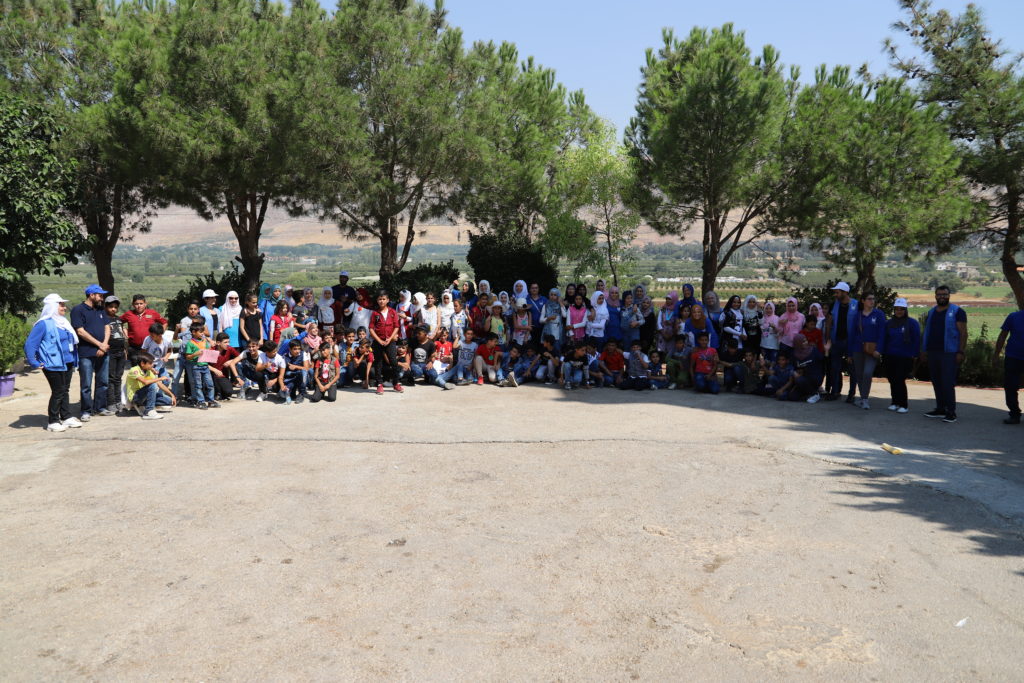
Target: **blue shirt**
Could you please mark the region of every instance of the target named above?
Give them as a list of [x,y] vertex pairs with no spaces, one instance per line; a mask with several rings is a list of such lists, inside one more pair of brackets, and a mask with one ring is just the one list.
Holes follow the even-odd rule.
[[[941,312],[935,309],[927,323],[925,350],[929,353],[943,353],[945,349],[945,325],[946,311]],[[955,323],[967,322],[966,314],[962,308],[956,311]]]
[[901,318],[895,318],[888,320],[884,328],[883,336],[878,350],[888,356],[914,358],[919,354],[921,336],[920,325],[917,320],[909,316],[905,316]]
[[1005,349],[1006,357],[1013,358],[1019,360],[1024,360],[1024,310],[1009,314],[1000,329],[1009,332],[1009,337]]
[[847,350],[852,353],[863,351],[863,344],[872,343],[878,344],[882,341],[886,320],[884,313],[878,309],[874,309],[869,313],[859,312],[854,319],[849,333]]
[[[84,302],[71,309],[70,321],[75,330],[83,329],[95,339],[102,342],[106,332],[106,328],[109,322],[109,318],[103,308],[94,308]],[[80,336],[79,349],[79,358],[91,358],[96,357],[99,347]]]

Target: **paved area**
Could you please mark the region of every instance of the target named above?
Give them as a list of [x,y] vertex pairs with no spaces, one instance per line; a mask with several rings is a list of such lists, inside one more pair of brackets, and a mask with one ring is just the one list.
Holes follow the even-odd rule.
[[[1002,393],[966,389],[956,426],[925,420],[930,387],[912,386],[912,414],[885,412],[887,385],[877,384],[876,410],[865,412],[844,404],[786,404],[737,394],[703,398],[688,392],[560,391],[547,387],[412,388],[403,395],[344,392],[335,405],[232,404],[208,412],[180,409],[158,423],[125,417],[96,418],[83,429],[55,435],[44,433],[45,383],[36,375],[19,378],[19,399],[0,403],[0,674],[3,680],[341,680],[346,679],[459,680],[836,679],[842,680],[1019,679],[1024,665],[1024,430],[1002,425]],[[906,450],[899,457],[879,449],[883,441]]]

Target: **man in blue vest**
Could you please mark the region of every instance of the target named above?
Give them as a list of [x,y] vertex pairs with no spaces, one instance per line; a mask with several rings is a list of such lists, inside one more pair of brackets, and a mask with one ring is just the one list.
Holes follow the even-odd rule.
[[[825,400],[835,400],[842,392],[842,374],[847,358],[852,357],[852,353],[848,348],[849,335],[856,322],[858,301],[850,296],[850,285],[840,280],[833,288],[834,301],[827,320],[828,338],[830,342],[829,359],[829,392],[825,395]],[[855,385],[851,379],[851,392],[847,400],[852,404],[854,395]]]
[[927,363],[936,401],[936,408],[924,415],[931,418],[941,418],[943,422],[953,423],[957,422],[955,390],[958,370],[964,359],[967,340],[967,317],[963,309],[949,302],[951,289],[943,285],[935,289],[936,305],[928,312],[922,339],[922,359]]
[[1021,379],[1024,374],[1024,309],[1010,313],[1001,327],[1000,333],[997,339],[993,357],[993,363],[997,363],[1005,344],[1004,386],[1007,406],[1009,410],[1009,417],[1004,420],[1004,424],[1016,425],[1021,423],[1021,411],[1018,394],[1021,384]]

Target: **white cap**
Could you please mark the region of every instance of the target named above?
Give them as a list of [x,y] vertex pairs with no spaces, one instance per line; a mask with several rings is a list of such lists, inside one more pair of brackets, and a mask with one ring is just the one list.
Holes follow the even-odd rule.
[[51,303],[58,303],[62,302],[66,303],[69,301],[56,293],[51,293],[44,298],[43,302],[44,304]]
[[850,291],[850,286],[846,282],[840,281],[835,284],[832,288],[832,290],[838,290],[843,291],[849,293]]
[[525,298],[517,298],[515,303],[518,309],[527,308],[529,304]]
[[908,308],[908,302],[905,298],[900,297],[895,300],[894,307]]
[[342,271],[339,273],[339,277],[349,277],[349,272],[347,271]]
[[218,295],[211,289],[206,289],[203,293],[202,298],[204,299],[212,297],[212,298],[216,298]]

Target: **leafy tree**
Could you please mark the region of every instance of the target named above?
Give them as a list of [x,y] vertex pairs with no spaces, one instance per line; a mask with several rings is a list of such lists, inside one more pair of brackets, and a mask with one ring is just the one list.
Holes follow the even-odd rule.
[[686,40],[678,40],[670,29],[664,31],[661,50],[648,50],[635,116],[627,129],[626,142],[636,180],[628,199],[652,227],[663,234],[683,234],[695,220],[703,225],[702,290],[713,289],[717,277],[735,251],[765,232],[760,222],[780,192],[786,178],[779,162],[780,140],[789,100],[795,91],[795,70],[788,84],[783,78],[775,49],[765,45],[761,55],[752,59],[742,33],[734,32],[731,23],[717,29],[694,28]]
[[547,291],[558,284],[558,271],[547,259],[544,248],[538,244],[528,245],[522,237],[510,232],[470,234],[470,247],[466,258],[476,280],[486,279],[491,283],[493,292],[511,291],[515,281],[521,279],[529,283],[538,282],[542,293]]
[[62,130],[48,110],[36,105],[30,104],[8,94],[0,93],[0,311],[22,314],[33,305],[32,288],[26,276],[33,273],[62,274],[62,266],[68,262],[77,263],[77,256],[86,246],[78,229],[62,210],[72,186],[74,167],[58,155],[55,148]]
[[970,4],[962,15],[954,16],[944,10],[933,11],[928,0],[900,0],[908,19],[893,26],[907,34],[922,54],[920,59],[901,55],[891,40],[888,47],[894,66],[921,84],[923,100],[940,105],[948,132],[963,154],[963,171],[978,189],[978,196],[986,202],[987,214],[983,233],[1001,249],[1000,261],[1003,274],[1012,289],[1018,308],[1024,308],[1024,276],[1017,267],[1024,246],[1021,219],[1024,208],[1024,77],[1019,56],[1013,57],[990,34],[977,7]]
[[929,250],[933,255],[954,247],[972,218],[972,205],[967,187],[958,173],[959,159],[939,120],[937,106],[919,107],[916,95],[899,79],[884,78],[875,82],[851,79],[848,67],[838,67],[830,73],[820,66],[813,86],[803,89],[796,99],[794,118],[783,137],[784,164],[792,170],[793,181],[771,212],[780,230],[820,251],[831,265],[857,273],[854,293],[876,289],[875,266],[891,252]]
[[561,194],[567,198],[562,212],[549,220],[543,238],[543,244],[550,253],[564,256],[575,261],[577,274],[593,269],[607,267],[616,286],[622,269],[635,261],[635,253],[631,246],[637,235],[641,218],[637,212],[622,203],[631,179],[629,164],[623,149],[615,142],[615,132],[609,124],[602,122],[587,137],[584,144],[567,150],[559,180]]
[[245,290],[246,281],[244,274],[239,273],[237,265],[232,262],[231,269],[220,273],[212,272],[205,275],[196,275],[188,281],[185,288],[178,291],[176,295],[167,301],[165,312],[166,318],[174,324],[187,314],[188,304],[193,301],[202,301],[202,292],[209,288],[223,295],[230,291],[237,291],[244,298],[247,293],[255,293],[259,290]]

